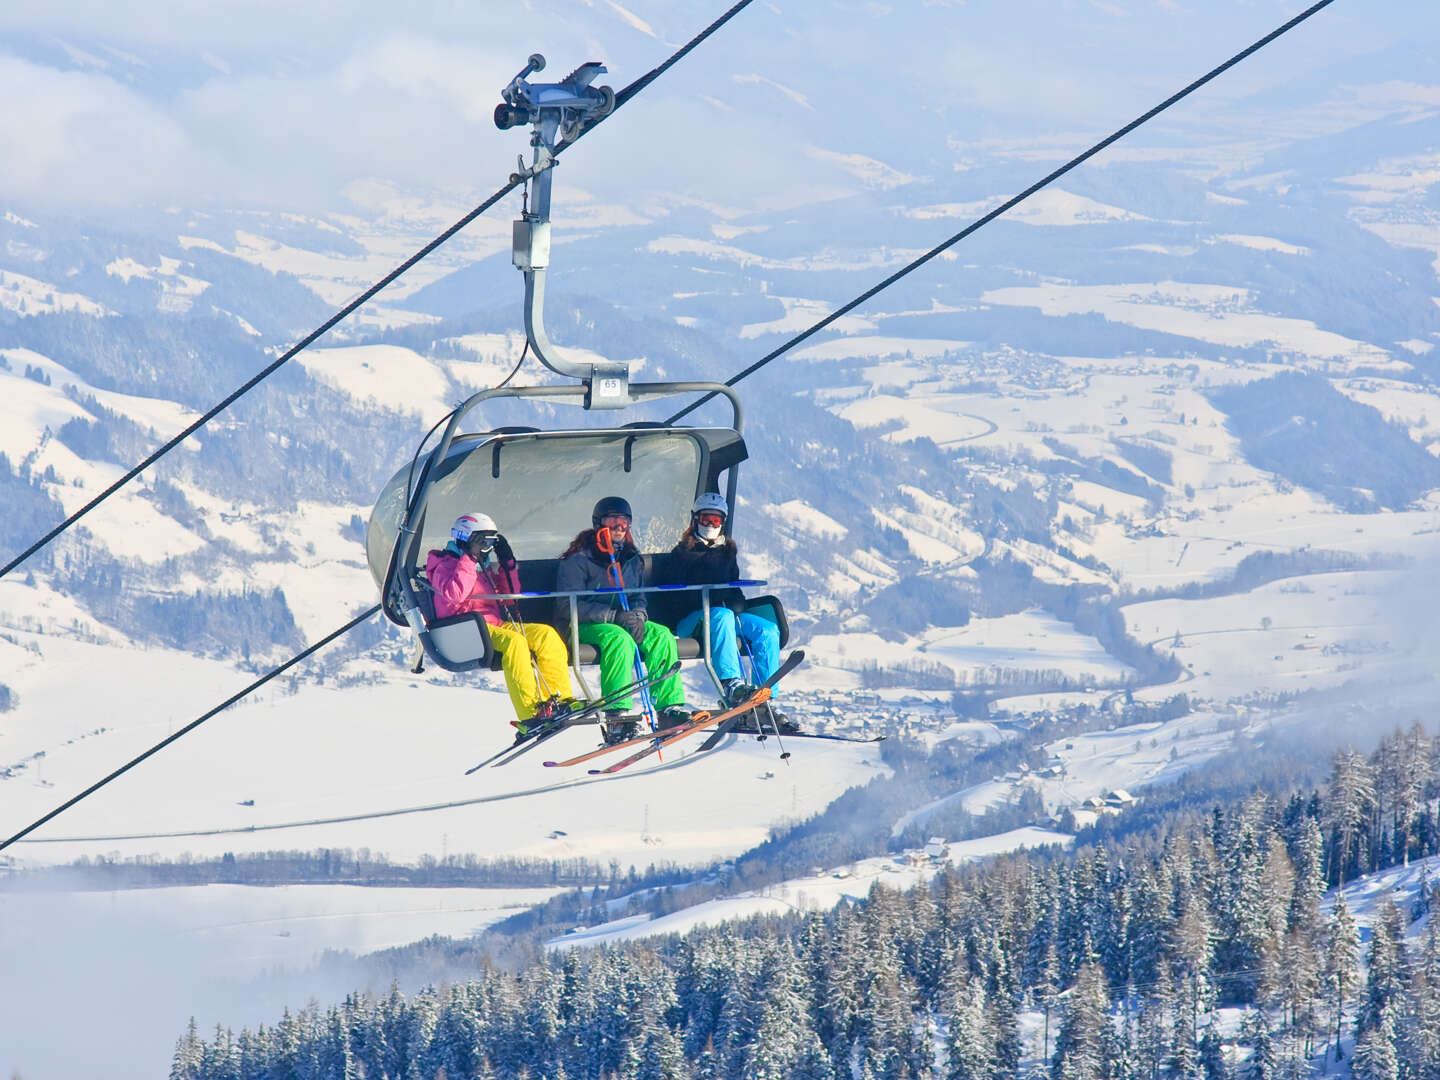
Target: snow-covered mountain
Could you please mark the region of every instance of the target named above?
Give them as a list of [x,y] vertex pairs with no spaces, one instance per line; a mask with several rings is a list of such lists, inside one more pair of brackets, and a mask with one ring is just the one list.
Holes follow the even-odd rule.
[[[745,382],[750,450],[736,523],[748,571],[783,594],[811,661],[793,681],[792,708],[814,726],[986,744],[1044,718],[1186,695],[1194,713],[1165,729],[1185,753],[1135,748],[1149,728],[1079,744],[1107,764],[1084,784],[1005,778],[916,801],[907,815],[1011,803],[1031,787],[1049,813],[1180,771],[1273,720],[1270,704],[1332,693],[1423,696],[1434,652],[1427,602],[1437,513],[1440,104],[1424,34],[1435,11],[1396,4],[1361,30],[1344,4],[1074,173]],[[258,31],[211,24],[182,41],[142,27],[60,31],[39,13],[1,13],[0,85],[32,88],[0,124],[0,149],[20,145],[64,101],[78,118],[0,169],[0,555],[18,551],[498,186],[523,142],[488,126],[496,92],[542,35],[555,67],[603,55],[621,86],[713,15],[688,3],[508,13],[487,41],[466,25],[443,47],[427,13],[402,43],[341,35],[342,62],[305,77],[306,25],[279,60]],[[633,362],[645,376],[726,378],[1281,20],[1274,4],[1225,3],[1198,18],[1176,7],[1049,11],[1009,45],[1015,5],[931,4],[915,11],[834,5],[761,15],[767,30],[719,37],[562,159],[549,327],[562,345]],[[0,834],[8,834],[374,601],[360,534],[378,488],[452,402],[503,377],[519,354],[519,281],[507,254],[514,201],[498,207],[0,586]],[[405,860],[459,852],[700,863],[737,854],[886,770],[873,750],[805,746],[804,765],[777,774],[765,747],[738,747],[618,783],[565,785],[537,766],[461,780],[504,730],[504,694],[404,670],[405,639],[375,624],[10,851],[22,865],[96,856],[364,845]],[[114,148],[93,131],[139,118],[152,138]],[[275,163],[325,159],[328,169],[286,189]]]

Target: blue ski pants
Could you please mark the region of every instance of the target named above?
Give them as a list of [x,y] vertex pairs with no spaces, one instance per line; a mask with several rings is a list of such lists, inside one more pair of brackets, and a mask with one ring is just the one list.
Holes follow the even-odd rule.
[[[711,651],[716,674],[723,680],[743,677],[739,646],[743,641],[751,657],[752,679],[756,685],[764,682],[778,669],[780,661],[779,627],[774,623],[748,611],[739,615],[727,607],[712,607],[710,614]],[[698,629],[702,612],[697,610],[679,620],[676,629],[677,636],[699,638]]]

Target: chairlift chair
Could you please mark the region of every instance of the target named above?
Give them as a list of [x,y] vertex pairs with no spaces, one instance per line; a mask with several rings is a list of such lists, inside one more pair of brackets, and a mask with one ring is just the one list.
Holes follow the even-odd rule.
[[[591,508],[599,498],[615,494],[627,498],[635,509],[634,540],[645,561],[646,591],[658,595],[655,614],[664,622],[664,610],[701,606],[700,640],[680,639],[681,659],[702,659],[718,689],[709,642],[709,597],[712,587],[653,585],[666,580],[665,556],[688,524],[693,500],[704,491],[722,492],[728,505],[727,532],[734,521],[739,464],[746,459],[741,402],[731,387],[714,382],[630,382],[628,363],[576,362],[560,357],[546,335],[543,320],[544,281],[549,259],[549,197],[556,142],[588,122],[586,107],[603,117],[614,97],[588,85],[604,66],[591,63],[553,86],[529,84],[525,77],[545,65],[538,53],[506,89],[502,128],[531,120],[535,161],[516,176],[528,182],[526,208],[514,229],[513,261],[525,277],[525,322],[528,344],[545,367],[579,382],[483,390],[466,399],[450,416],[439,442],[395,473],[378,498],[366,532],[367,556],[388,619],[412,629],[425,656],[442,669],[459,673],[500,666],[485,621],[474,612],[438,619],[422,570],[428,551],[445,546],[453,519],[476,509],[493,517],[515,551],[526,592],[514,598],[522,619],[552,623],[569,636],[570,660],[581,690],[589,693],[581,668],[598,661],[595,648],[577,641],[573,595],[553,592],[559,557],[576,533],[589,527]],[[504,399],[596,409],[625,409],[669,397],[717,394],[731,403],[731,426],[699,427],[637,421],[602,427],[502,427],[479,433],[462,433],[463,422],[484,404]],[[747,605],[779,625],[782,646],[788,639],[788,626],[780,600],[768,595]],[[675,593],[684,591],[692,602],[686,605]]]

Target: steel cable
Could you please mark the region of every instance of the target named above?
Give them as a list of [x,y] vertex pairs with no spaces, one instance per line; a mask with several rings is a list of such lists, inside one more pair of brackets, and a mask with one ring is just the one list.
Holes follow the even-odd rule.
[[[898,281],[1075,168],[1314,15],[1335,0],[1320,0],[1299,14],[1146,112],[1093,145],[1021,192],[1000,205],[786,342],[728,380],[725,385],[732,387]],[[664,423],[673,424],[717,395],[713,390],[668,418]]]
[[[340,309],[318,327],[136,465],[96,496],[0,568],[1,579],[182,443],[216,416],[258,385],[480,216],[523,182],[517,176]],[[557,156],[601,123],[746,7],[753,0],[740,0],[661,64],[616,93],[615,109],[581,131],[576,138],[556,149]]]

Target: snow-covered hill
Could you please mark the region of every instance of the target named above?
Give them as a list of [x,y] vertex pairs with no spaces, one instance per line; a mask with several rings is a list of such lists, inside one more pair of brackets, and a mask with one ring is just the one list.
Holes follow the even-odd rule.
[[[1277,720],[1274,703],[1315,692],[1424,695],[1434,655],[1427,600],[1440,513],[1436,195],[1440,179],[1440,99],[1422,42],[1434,6],[1398,3],[1357,23],[1339,4],[1316,27],[1114,149],[743,384],[750,421],[737,527],[747,570],[784,596],[811,662],[787,685],[787,707],[812,726],[990,745],[1057,716],[1188,695],[1190,715],[1050,744],[1058,774],[997,778],[912,805],[896,829],[1036,795],[1051,814],[1176,774]],[[27,544],[492,190],[522,144],[488,127],[493,96],[534,45],[531,8],[441,29],[420,12],[400,45],[341,33],[304,85],[256,26],[109,20],[79,29],[55,13],[0,11],[0,87],[11,87],[0,142],[0,220],[0,556]],[[1180,8],[1048,10],[1018,61],[983,5],[766,10],[765,32],[735,29],[566,156],[558,190],[550,330],[565,347],[633,362],[645,376],[725,378],[957,229],[1271,25],[1268,6],[1234,2],[1175,34]],[[375,600],[359,539],[374,493],[452,402],[503,377],[519,354],[519,282],[506,253],[510,199],[0,586],[0,828],[6,836]],[[807,742],[787,767],[754,742],[598,784],[527,763],[465,779],[462,770],[507,737],[500,687],[405,672],[403,637],[374,629],[220,718],[7,853],[23,865],[92,856],[362,845],[408,861],[445,851],[697,863],[735,855],[885,770],[873,748]],[[622,85],[713,14],[686,3],[546,7],[548,52],[600,50]],[[266,177],[280,159],[314,165],[299,188]],[[106,128],[151,134],[121,148],[92,136]],[[264,103],[310,103],[282,125]]]

